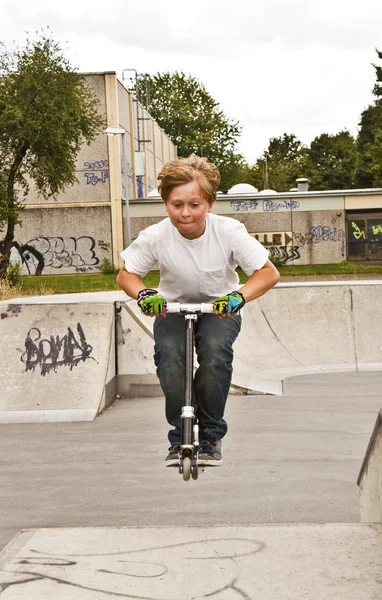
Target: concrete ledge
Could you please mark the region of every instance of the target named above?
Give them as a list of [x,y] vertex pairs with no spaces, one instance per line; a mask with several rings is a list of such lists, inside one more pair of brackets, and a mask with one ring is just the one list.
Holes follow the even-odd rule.
[[97,409],[79,409],[77,410],[28,410],[20,411],[16,410],[12,411],[0,411],[0,424],[34,423],[65,422],[93,421],[97,415]]
[[360,504],[361,522],[382,523],[382,409],[378,414],[376,421],[365,455],[357,482],[360,493]]

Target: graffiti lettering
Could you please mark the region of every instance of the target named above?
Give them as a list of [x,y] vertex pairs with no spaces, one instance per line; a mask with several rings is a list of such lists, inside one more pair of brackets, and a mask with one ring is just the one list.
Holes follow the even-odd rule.
[[68,333],[62,337],[50,335],[50,337],[45,339],[41,339],[41,331],[37,328],[31,328],[28,332],[25,342],[25,352],[21,355],[21,360],[26,366],[26,371],[34,371],[38,367],[40,367],[42,377],[51,371],[57,372],[58,367],[63,366],[68,366],[71,370],[81,362],[84,362],[89,359],[96,361],[91,355],[93,349],[91,345],[87,343],[83,329],[79,322],[77,324],[78,340],[70,327],[67,330]]
[[340,241],[344,242],[345,238],[345,233],[342,229],[332,228],[328,226],[313,226],[309,232],[304,234],[300,233],[294,233],[294,239],[298,242],[299,246],[303,246],[306,244],[313,244],[320,243],[321,241],[325,242],[329,241],[334,242]]
[[109,172],[107,171],[101,171],[100,176],[101,174],[100,178],[95,172],[85,172],[84,177],[86,177],[86,184],[89,185],[96,185],[99,183],[104,183],[108,180],[109,176]]
[[98,240],[98,244],[101,249],[105,251],[109,251],[110,249],[110,243],[103,240]]
[[99,160],[101,161],[89,162],[84,162],[84,166],[86,169],[93,170],[98,170],[107,169],[109,168],[109,164],[108,160]]
[[29,241],[19,249],[23,264],[26,266],[29,274],[33,274],[40,275],[42,271],[45,267],[50,267],[55,269],[59,269],[63,267],[72,267],[95,266],[100,262],[95,253],[95,240],[87,236],[83,236],[78,238],[70,237],[66,238],[58,237],[51,237],[51,238],[40,236]]
[[81,273],[85,273],[94,272],[96,269],[93,267],[76,267],[76,272]]
[[231,201],[230,204],[234,211],[239,211],[244,212],[250,210],[254,210],[256,209],[258,205],[258,201],[254,200],[249,200],[251,201]]
[[294,210],[300,207],[300,203],[298,201],[294,200],[285,200],[282,202],[274,202],[271,200],[264,200],[263,203],[263,208],[264,212],[273,212],[277,211],[281,208],[282,209]]
[[289,262],[300,259],[299,246],[272,246],[268,248],[270,257],[274,258],[278,258],[283,264],[287,264]]

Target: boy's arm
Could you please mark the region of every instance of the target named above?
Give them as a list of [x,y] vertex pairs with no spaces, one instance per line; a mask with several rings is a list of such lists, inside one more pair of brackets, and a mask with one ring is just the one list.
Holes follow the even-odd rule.
[[278,271],[269,259],[262,268],[254,272],[243,286],[239,288],[240,293],[244,296],[246,302],[249,302],[263,295],[279,281],[280,275]]
[[116,281],[118,286],[122,288],[125,293],[132,298],[137,299],[140,291],[146,288],[146,287],[142,280],[138,275],[131,273],[126,270],[124,265],[120,270],[117,277]]

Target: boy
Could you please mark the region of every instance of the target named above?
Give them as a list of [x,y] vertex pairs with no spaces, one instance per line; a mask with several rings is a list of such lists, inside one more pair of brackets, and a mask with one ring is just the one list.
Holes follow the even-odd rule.
[[[166,163],[158,177],[158,190],[165,203],[168,218],[140,232],[138,238],[120,254],[125,263],[117,276],[117,283],[129,296],[136,299],[144,315],[155,316],[154,329],[155,348],[154,359],[158,375],[166,400],[166,419],[172,427],[168,435],[171,446],[166,461],[167,466],[178,465],[181,429],[180,416],[183,403],[185,382],[185,320],[178,314],[166,314],[166,302],[214,303],[214,314],[202,314],[196,323],[195,344],[199,367],[195,373],[194,388],[195,415],[199,423],[198,465],[219,466],[222,461],[221,440],[227,432],[227,424],[223,417],[232,376],[233,344],[241,328],[240,309],[248,302],[264,294],[279,281],[279,272],[268,259],[268,252],[257,240],[249,235],[243,224],[234,219],[212,214],[212,209],[220,179],[218,168],[203,158],[193,155]],[[160,282],[158,290],[146,289],[142,279],[157,263],[160,271]],[[248,281],[238,290],[239,278],[235,270],[238,265],[249,275]]]

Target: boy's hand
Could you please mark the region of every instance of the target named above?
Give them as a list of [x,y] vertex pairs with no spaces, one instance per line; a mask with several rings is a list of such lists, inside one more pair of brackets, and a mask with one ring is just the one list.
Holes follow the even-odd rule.
[[166,299],[159,294],[157,290],[145,288],[139,292],[138,296],[137,303],[141,310],[144,315],[148,316],[152,316],[160,314],[165,314],[167,311],[167,303]]
[[244,306],[245,302],[244,296],[238,291],[234,291],[224,296],[218,298],[213,304],[213,308],[216,313],[220,315],[224,315],[234,313],[236,313]]

